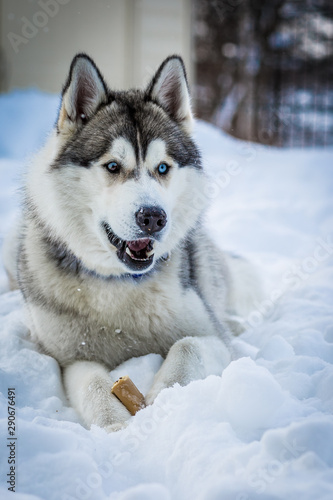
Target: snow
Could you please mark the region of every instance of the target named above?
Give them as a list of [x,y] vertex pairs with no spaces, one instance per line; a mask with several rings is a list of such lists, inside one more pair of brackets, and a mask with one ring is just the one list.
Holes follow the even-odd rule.
[[[109,435],[96,426],[89,431],[82,426],[76,413],[69,406],[62,387],[59,367],[53,359],[40,353],[29,339],[23,312],[23,301],[19,292],[9,292],[5,274],[0,272],[0,343],[1,499],[13,498],[7,488],[7,389],[14,386],[16,393],[17,454],[15,499],[20,500],[157,500],[248,500],[252,499],[275,500],[328,500],[333,498],[333,252],[332,170],[333,149],[277,149],[244,142],[229,137],[207,123],[197,123],[196,133],[211,180],[210,186],[201,196],[210,198],[212,204],[207,216],[207,229],[221,247],[246,256],[254,262],[265,284],[266,296],[245,320],[246,332],[237,340],[245,356],[232,362],[221,375],[164,390],[153,405],[142,410],[132,417],[126,429]],[[0,115],[6,124],[0,140],[0,239],[12,225],[18,207],[20,178],[27,156],[39,147],[55,119],[59,101],[58,97],[31,91],[16,92],[0,98]],[[128,373],[141,392],[146,393],[162,361],[159,355],[152,354],[142,358],[131,359],[112,372],[113,379]],[[193,202],[205,203],[203,198]]]

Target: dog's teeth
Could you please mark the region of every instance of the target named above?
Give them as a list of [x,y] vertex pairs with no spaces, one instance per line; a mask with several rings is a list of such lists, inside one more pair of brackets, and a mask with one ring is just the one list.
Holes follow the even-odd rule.
[[146,261],[153,255],[154,251],[152,249],[151,251],[146,253],[146,257],[144,258],[140,258],[134,255],[131,251],[127,245],[125,251],[133,260],[144,262]]

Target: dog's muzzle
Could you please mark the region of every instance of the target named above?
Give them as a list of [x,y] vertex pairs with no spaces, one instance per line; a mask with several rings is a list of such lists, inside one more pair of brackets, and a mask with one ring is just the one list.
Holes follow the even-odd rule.
[[152,265],[154,257],[154,241],[159,239],[160,233],[167,223],[167,216],[164,210],[157,206],[143,206],[135,213],[135,219],[138,227],[143,237],[136,240],[127,241],[122,239],[115,234],[110,226],[107,222],[103,222],[102,226],[110,243],[117,249],[117,256],[128,268],[134,271],[143,271],[147,269]]

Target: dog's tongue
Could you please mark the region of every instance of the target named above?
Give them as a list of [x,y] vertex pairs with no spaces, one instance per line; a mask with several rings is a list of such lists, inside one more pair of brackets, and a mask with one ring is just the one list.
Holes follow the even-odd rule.
[[144,238],[146,239],[141,239],[133,241],[128,241],[127,244],[130,250],[135,251],[139,251],[147,247],[149,243],[149,238]]

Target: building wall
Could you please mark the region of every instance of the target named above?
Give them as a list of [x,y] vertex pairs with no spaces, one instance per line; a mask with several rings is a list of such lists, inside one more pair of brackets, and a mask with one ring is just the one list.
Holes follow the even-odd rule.
[[181,54],[184,58],[190,78],[192,80],[191,39],[191,0],[0,0],[0,31],[1,55],[0,76],[2,73],[1,90],[8,91],[14,88],[37,87],[45,91],[58,92],[66,78],[72,57],[78,52],[86,52],[94,59],[112,88],[128,88],[132,86],[141,86],[147,82],[163,58],[173,53]]

